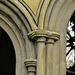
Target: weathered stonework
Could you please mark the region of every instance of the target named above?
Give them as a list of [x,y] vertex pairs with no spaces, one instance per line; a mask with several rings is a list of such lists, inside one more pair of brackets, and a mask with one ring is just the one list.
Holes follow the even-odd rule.
[[[65,48],[66,42],[66,30],[68,22],[72,15],[75,10],[75,0],[37,0],[40,1],[36,4],[37,1],[32,0],[32,4],[31,5],[30,0],[0,0],[0,27],[4,29],[9,36],[13,44],[15,50],[16,60],[16,70],[15,75],[28,75],[26,74],[33,75],[66,75],[66,60],[65,62],[66,54],[66,46]],[[37,66],[36,63],[36,59],[37,61]],[[34,68],[36,67],[37,69]],[[24,63],[25,61],[25,65]],[[35,72],[36,70],[36,74]],[[35,6],[37,7],[34,7]],[[35,40],[37,41],[34,41]]]
[[51,39],[58,40],[60,36],[60,34],[59,33],[46,30],[35,30],[31,32],[28,34],[28,35],[30,39],[38,40],[36,39],[42,37],[49,39]]
[[26,59],[24,63],[27,68],[29,75],[35,75],[36,71],[36,68],[37,60],[36,60],[32,58],[28,59]]

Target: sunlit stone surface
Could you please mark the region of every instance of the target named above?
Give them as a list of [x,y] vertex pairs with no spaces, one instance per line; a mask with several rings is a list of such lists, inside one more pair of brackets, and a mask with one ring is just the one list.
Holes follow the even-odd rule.
[[26,3],[31,9],[34,13],[35,14],[36,14],[39,4],[41,0],[24,0]]

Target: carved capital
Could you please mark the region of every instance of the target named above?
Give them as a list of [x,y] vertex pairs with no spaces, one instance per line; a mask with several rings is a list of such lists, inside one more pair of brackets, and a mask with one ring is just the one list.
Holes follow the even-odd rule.
[[36,59],[30,58],[31,59],[27,59],[24,63],[27,68],[28,72],[36,72],[36,68],[35,70],[37,61]]
[[60,34],[59,33],[46,30],[35,30],[33,31],[28,34],[28,35],[30,39],[36,40],[37,38],[44,37],[50,39],[58,40],[60,36]]

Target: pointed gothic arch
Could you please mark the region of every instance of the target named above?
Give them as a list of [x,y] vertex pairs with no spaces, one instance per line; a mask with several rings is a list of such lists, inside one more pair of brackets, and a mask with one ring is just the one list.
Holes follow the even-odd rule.
[[15,51],[11,40],[6,32],[0,27],[0,75],[15,75],[16,69],[15,71],[16,67],[16,64]]
[[59,33],[60,33],[60,37],[59,44],[61,44],[56,46],[59,46],[60,54],[59,52],[60,59],[59,57],[60,61],[60,75],[64,75],[62,74],[66,75],[66,58],[65,60],[66,56],[66,38],[67,26],[69,21],[75,10],[75,2],[73,0],[69,1],[71,0],[67,1],[65,1],[62,8],[60,10],[58,14],[58,18],[55,23],[55,29],[56,27],[55,31]]
[[28,37],[28,33],[33,30],[37,28],[37,27],[31,16],[27,10],[18,2],[17,3],[15,6],[16,1],[15,3],[11,1],[0,1],[0,27],[7,33],[11,40],[13,44],[15,52],[16,58],[16,74],[14,75],[22,75],[22,73],[27,75],[27,71],[25,66],[24,63],[26,59],[31,58],[36,58],[35,49],[34,51],[34,46],[33,42],[30,41]]
[[[0,20],[0,25],[7,33],[12,41],[15,51],[16,57],[16,75],[20,74],[19,75],[21,74],[21,71],[18,69],[21,69],[22,65],[21,67],[22,63],[21,65],[22,62],[21,59],[21,55],[20,50],[21,52],[21,47],[18,39],[20,37],[18,35],[18,38],[17,38],[13,31],[8,25],[8,24],[1,19]],[[21,44],[22,44],[22,43],[21,42]],[[18,51],[17,52],[17,50],[18,50]],[[20,72],[19,73],[19,71],[20,71]]]

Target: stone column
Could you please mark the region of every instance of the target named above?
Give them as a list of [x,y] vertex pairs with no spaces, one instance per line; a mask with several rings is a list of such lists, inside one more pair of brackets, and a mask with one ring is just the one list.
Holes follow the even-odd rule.
[[[46,67],[45,66],[46,66],[46,61],[45,60],[46,60],[45,58],[46,58],[45,52],[46,52],[45,46],[46,47],[45,43],[48,43],[46,42],[46,39],[53,39],[52,42],[51,42],[51,40],[50,40],[50,43],[52,43],[55,41],[59,38],[59,34],[55,32],[52,32],[47,30],[34,30],[34,31],[32,31],[31,33],[29,33],[29,35],[28,35],[30,39],[32,39],[32,40],[36,40],[37,43],[37,75],[45,75],[46,74]],[[51,58],[49,56],[51,56],[51,55],[49,55],[49,53],[51,54],[50,50],[52,49],[50,44],[50,47],[48,47],[48,52],[50,52],[48,53],[47,60],[49,60],[49,61],[47,61],[47,63],[48,65],[47,65],[47,70],[48,70],[47,73],[48,73],[48,75],[52,75],[50,74],[49,69],[53,67],[50,66],[49,62],[51,63],[49,58]],[[49,48],[51,48],[51,49],[49,49]]]
[[45,65],[45,47],[46,37],[45,39],[46,35],[46,32],[43,30],[36,30],[32,31],[30,34],[29,32],[29,36],[28,34],[29,38],[31,38],[31,39],[36,41],[37,45],[37,49],[36,47],[37,51],[37,75],[45,75],[45,68],[46,70]]
[[45,68],[46,70],[45,65],[45,40],[47,39],[43,38],[39,38],[37,41],[37,75],[45,75]]
[[31,58],[29,59],[28,59],[24,62],[26,67],[27,67],[28,75],[35,75],[36,71],[36,61],[37,63],[36,59]]
[[53,75],[60,75],[60,58],[59,53],[60,55],[59,48],[59,41],[54,44],[53,53]]
[[[55,55],[54,57],[54,52],[56,52],[57,51],[57,47],[55,51],[54,51],[54,47],[53,47],[55,42],[58,40],[60,35],[58,33],[54,32],[49,32],[52,34],[48,39],[46,43],[47,49],[47,60],[45,61],[47,61],[46,65],[47,65],[46,69],[47,69],[46,75],[58,75],[60,74],[56,74],[52,73],[54,72],[54,63],[57,61],[54,61],[54,58],[58,57]],[[57,71],[59,71],[58,68]],[[56,59],[57,60],[60,58]],[[56,63],[56,65],[57,65],[57,64]],[[56,73],[56,72],[55,71],[55,73]]]
[[47,44],[47,64],[46,62],[47,66],[47,74],[45,75],[53,75],[53,50],[54,40],[52,39],[48,39],[46,46]]

